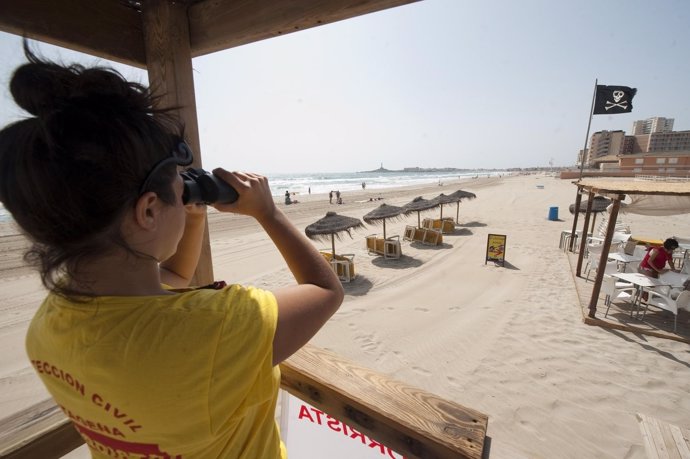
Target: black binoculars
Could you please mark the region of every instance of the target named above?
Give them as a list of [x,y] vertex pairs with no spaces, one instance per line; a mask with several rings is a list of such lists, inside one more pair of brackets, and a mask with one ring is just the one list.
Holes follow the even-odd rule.
[[223,180],[209,172],[201,168],[190,168],[180,173],[184,183],[184,187],[182,199],[184,204],[227,204],[235,202],[238,198],[238,194],[233,187]]

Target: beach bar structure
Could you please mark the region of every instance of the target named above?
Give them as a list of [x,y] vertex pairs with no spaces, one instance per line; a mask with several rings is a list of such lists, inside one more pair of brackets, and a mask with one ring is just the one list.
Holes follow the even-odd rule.
[[[606,266],[618,216],[623,201],[629,194],[638,202],[636,210],[634,203],[627,210],[633,212],[654,215],[671,215],[675,213],[690,213],[690,181],[683,181],[673,182],[649,180],[618,180],[610,178],[585,178],[573,183],[577,186],[576,201],[574,207],[574,219],[570,239],[570,250],[574,251],[578,218],[583,193],[588,193],[587,207],[582,228],[582,241],[579,252],[576,270],[576,275],[580,277],[583,263],[585,242],[595,196],[603,196],[612,200],[608,222],[598,266]],[[584,322],[602,325],[596,318],[596,311],[604,275],[604,269],[598,269],[596,275],[588,308],[589,312]],[[647,197],[646,203],[639,197]],[[660,235],[660,237],[668,237],[671,235]],[[646,210],[639,209],[644,206]]]
[[[413,0],[58,0],[3,0],[0,4],[0,30],[148,70],[149,84],[164,96],[158,102],[164,107],[179,107],[178,114],[186,126],[187,141],[196,153],[194,167],[202,167],[191,58],[409,3]],[[486,415],[361,367],[329,352],[307,346],[281,365],[283,389],[409,458],[479,458],[484,455],[487,423]],[[84,442],[70,422],[52,400],[46,400],[0,421],[0,457],[58,459]],[[204,285],[214,280],[207,226],[200,262],[193,283]]]

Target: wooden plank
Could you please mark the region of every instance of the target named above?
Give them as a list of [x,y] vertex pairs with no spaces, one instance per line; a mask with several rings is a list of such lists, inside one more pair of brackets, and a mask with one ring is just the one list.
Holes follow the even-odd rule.
[[659,428],[664,446],[668,456],[671,459],[682,459],[677,447],[675,440],[672,433],[670,429],[670,424],[669,424],[655,418],[656,423]]
[[118,1],[74,0],[46,1],[42,0],[1,0],[0,5],[0,30],[70,49],[94,55],[122,63],[142,68],[146,65],[140,13]]
[[[187,16],[187,6],[180,3],[173,3],[167,0],[147,0],[143,5],[142,15],[149,79],[150,85],[160,97],[156,102],[162,107],[179,107],[176,111],[179,118],[184,122],[186,139],[194,154],[194,167],[202,167],[194,85]],[[206,285],[214,282],[208,225],[205,224],[201,253],[192,285]]]
[[647,454],[650,459],[690,459],[690,430],[684,429],[644,414],[637,413],[637,418]]
[[193,4],[189,10],[190,31],[192,54],[195,57],[230,48],[358,16],[414,2],[419,0],[298,0],[271,2],[263,0],[227,0],[223,1],[205,1]]
[[674,442],[679,454],[682,459],[690,459],[690,430],[684,429],[674,425],[668,425],[671,432]]
[[69,420],[55,404],[52,399],[48,399],[0,421],[0,457],[10,459],[25,459],[61,457],[85,443]]
[[[281,365],[282,376],[281,387],[296,396],[410,458],[481,458],[485,444],[488,419],[486,415],[364,368],[332,353],[307,345]],[[82,439],[51,398],[0,422],[0,457],[18,459],[56,459],[83,444]]]
[[647,454],[648,459],[653,459],[655,456],[656,449],[653,443],[650,432],[648,431],[647,426],[644,415],[638,413],[636,417],[637,417],[640,429],[644,447]]
[[482,458],[488,420],[486,415],[395,380],[357,365],[335,354],[308,345],[281,365],[283,389],[364,433],[407,457],[413,458]]

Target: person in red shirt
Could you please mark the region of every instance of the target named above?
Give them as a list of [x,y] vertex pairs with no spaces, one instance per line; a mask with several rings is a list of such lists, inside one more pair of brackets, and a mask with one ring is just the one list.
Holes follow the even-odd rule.
[[662,247],[654,247],[648,250],[645,256],[639,265],[638,272],[654,278],[658,278],[660,274],[666,271],[666,262],[669,265],[671,270],[675,270],[675,268],[672,257],[673,251],[680,246],[674,238],[667,238],[664,242]]

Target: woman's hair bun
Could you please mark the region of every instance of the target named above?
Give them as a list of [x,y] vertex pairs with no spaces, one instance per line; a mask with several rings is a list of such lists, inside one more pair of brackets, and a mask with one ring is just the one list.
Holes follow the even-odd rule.
[[57,109],[69,94],[77,76],[70,68],[63,67],[53,63],[43,61],[30,51],[25,41],[24,48],[29,62],[16,69],[10,83],[10,90],[15,101],[19,106],[31,114],[40,117]]
[[17,105],[36,117],[43,118],[57,111],[73,108],[79,110],[99,107],[114,110],[122,109],[129,110],[149,111],[153,101],[147,88],[139,84],[125,80],[118,72],[112,69],[99,67],[86,68],[77,64],[64,66],[39,58],[28,48],[28,41],[24,41],[24,52],[29,62],[16,69],[10,83],[10,90]]

